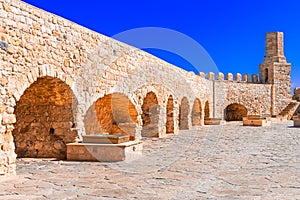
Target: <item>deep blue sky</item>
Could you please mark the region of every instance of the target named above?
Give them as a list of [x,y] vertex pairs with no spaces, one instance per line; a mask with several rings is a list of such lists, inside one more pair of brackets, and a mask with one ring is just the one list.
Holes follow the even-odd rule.
[[[24,0],[26,2],[53,13],[108,36],[112,36],[119,33],[130,29],[142,27],[161,27],[175,30],[187,35],[195,40],[205,48],[212,58],[221,72],[226,73],[230,72],[234,73],[258,73],[258,65],[262,63],[265,51],[265,45],[264,41],[266,32],[279,31],[283,31],[285,35],[285,54],[288,61],[292,63],[292,70],[293,86],[300,86],[300,14],[299,10],[300,6],[300,1],[294,0],[253,0],[249,1],[233,0],[226,0],[171,1],[154,0],[148,1],[135,0],[121,1],[101,1],[97,0],[73,1],[68,0],[58,1]],[[164,51],[149,49],[149,52],[189,71],[191,67],[187,62],[179,57]]]

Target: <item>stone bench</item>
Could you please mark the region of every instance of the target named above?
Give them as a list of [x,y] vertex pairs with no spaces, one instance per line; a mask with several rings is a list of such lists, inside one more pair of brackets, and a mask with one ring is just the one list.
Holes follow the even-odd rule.
[[300,127],[300,115],[296,116],[293,117],[294,127]]
[[119,134],[97,134],[93,135],[86,135],[82,136],[83,140],[83,143],[89,143],[106,144],[118,144],[122,143],[127,142],[129,141],[130,137],[129,135]]
[[246,117],[243,117],[243,125],[246,126],[267,126],[271,125],[271,121],[270,117],[264,116],[254,115],[250,115]]
[[67,160],[74,161],[95,161],[110,162],[114,162],[128,160],[136,158],[142,154],[143,145],[142,142],[136,141],[130,141],[125,143],[115,144],[109,144],[87,143],[71,143],[67,144]]
[[217,118],[208,118],[204,119],[204,124],[207,125],[220,125],[225,123],[221,120],[223,119]]

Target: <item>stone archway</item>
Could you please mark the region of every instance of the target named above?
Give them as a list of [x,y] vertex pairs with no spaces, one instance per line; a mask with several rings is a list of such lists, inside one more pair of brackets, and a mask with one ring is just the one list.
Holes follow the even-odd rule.
[[160,109],[156,95],[152,92],[148,92],[146,96],[143,101],[142,110],[142,120],[143,124],[142,135],[144,137],[159,137],[158,125],[159,119],[159,115]]
[[204,119],[209,119],[210,117],[210,111],[209,102],[207,101],[205,102],[204,115]]
[[190,110],[189,102],[187,98],[185,97],[183,97],[181,101],[181,103],[179,113],[179,129],[182,130],[188,130],[189,128],[188,118]]
[[193,107],[192,110],[192,125],[195,126],[201,126],[202,122],[201,124],[202,116],[202,109],[200,100],[197,97],[194,101]]
[[105,96],[97,100],[88,110],[85,116],[84,121],[85,130],[87,135],[96,134],[126,134],[130,136],[130,140],[135,140],[136,131],[137,123],[137,117],[138,115],[134,105],[132,103],[128,98],[128,97],[120,93],[113,93]]
[[174,96],[170,95],[167,102],[166,111],[166,132],[167,134],[174,133],[174,104],[173,97]]
[[246,107],[240,104],[235,103],[227,106],[225,110],[225,120],[228,121],[242,121],[244,116],[245,117],[246,117],[248,112]]
[[70,87],[60,79],[47,76],[38,79],[27,88],[16,104],[14,113],[16,116],[16,122],[13,134],[16,150],[18,157],[43,157],[63,159],[66,157],[66,143],[74,142],[77,137],[77,131],[71,128],[75,127],[73,112],[77,105],[77,101]]

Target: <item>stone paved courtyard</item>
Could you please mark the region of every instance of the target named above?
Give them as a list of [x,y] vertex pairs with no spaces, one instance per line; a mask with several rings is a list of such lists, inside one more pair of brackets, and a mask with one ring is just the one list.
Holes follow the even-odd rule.
[[208,126],[200,127],[196,130],[182,131],[177,135],[159,139],[146,139],[144,145],[144,154],[135,160],[116,163],[81,162],[53,161],[48,159],[17,159],[17,176],[9,178],[0,178],[0,199],[300,199],[300,129],[292,128],[292,122],[273,124],[269,127],[244,127],[239,123],[232,123],[222,126]]

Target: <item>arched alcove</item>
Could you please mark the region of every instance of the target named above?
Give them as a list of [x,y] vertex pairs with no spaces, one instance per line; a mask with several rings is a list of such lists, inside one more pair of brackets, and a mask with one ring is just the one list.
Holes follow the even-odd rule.
[[242,121],[244,116],[245,118],[247,115],[247,108],[244,106],[240,104],[235,103],[227,106],[225,110],[225,120],[228,121]]
[[207,100],[205,103],[205,107],[204,111],[205,115],[204,118],[206,119],[210,118],[210,108],[209,103]]
[[135,135],[137,123],[137,112],[134,106],[127,96],[119,93],[115,93],[109,94],[103,97],[98,99],[88,110],[85,116],[84,121],[85,130],[87,135],[98,134],[125,134],[129,135],[131,140],[135,140]]
[[142,120],[143,124],[142,135],[144,137],[158,137],[159,135],[158,129],[159,113],[160,109],[158,103],[157,97],[156,97],[155,93],[149,91],[143,101],[142,110]]
[[179,129],[182,130],[188,130],[189,126],[188,125],[188,118],[190,110],[189,102],[187,98],[185,97],[183,97],[181,101],[181,102],[179,110]]
[[18,157],[43,157],[64,159],[66,155],[66,143],[74,142],[77,136],[77,132],[71,128],[75,127],[73,112],[77,105],[77,101],[70,87],[60,79],[47,76],[39,78],[26,89],[20,99],[16,104],[14,113],[17,120],[13,132],[14,140]]
[[202,109],[200,100],[197,97],[194,101],[193,107],[192,110],[192,125],[195,126],[201,126],[201,124],[202,112],[201,114]]
[[174,104],[172,95],[170,95],[167,102],[166,111],[166,133],[174,133]]

